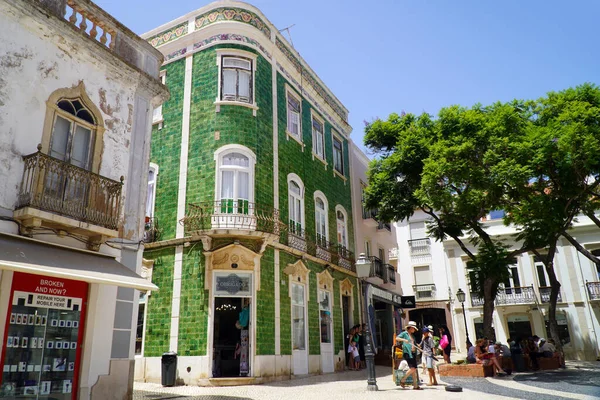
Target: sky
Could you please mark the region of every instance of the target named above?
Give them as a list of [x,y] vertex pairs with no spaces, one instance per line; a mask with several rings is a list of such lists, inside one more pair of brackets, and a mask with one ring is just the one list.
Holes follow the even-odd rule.
[[[557,91],[586,82],[600,84],[600,26],[597,17],[600,13],[600,1],[596,0],[500,0],[379,0],[373,1],[343,0],[250,0],[279,30],[294,24],[290,31],[294,47],[349,111],[349,122],[353,128],[352,139],[362,147],[365,121],[386,117],[393,112],[437,114],[442,107],[458,104],[467,106],[519,99],[536,99],[551,91]],[[141,34],[210,3],[210,1],[173,0],[169,1],[143,0],[95,0],[95,2],[136,33]]]

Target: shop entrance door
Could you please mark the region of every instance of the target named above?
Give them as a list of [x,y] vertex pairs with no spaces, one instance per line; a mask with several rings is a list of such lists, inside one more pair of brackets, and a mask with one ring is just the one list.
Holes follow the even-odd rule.
[[217,378],[222,377],[237,377],[249,375],[250,335],[250,313],[249,309],[250,303],[250,298],[230,297],[216,297],[214,303],[213,359],[213,377]]
[[331,301],[332,292],[321,290],[319,292],[320,329],[321,345],[320,343],[322,372],[325,373],[334,372],[333,347],[333,323]]
[[507,324],[510,338],[516,338],[518,337],[523,338],[527,338],[532,336],[532,330],[530,321],[527,315],[514,315],[507,318]]

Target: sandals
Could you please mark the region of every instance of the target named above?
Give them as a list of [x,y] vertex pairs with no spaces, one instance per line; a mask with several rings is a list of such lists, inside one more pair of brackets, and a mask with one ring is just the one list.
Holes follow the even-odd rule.
[[413,390],[423,390],[422,387],[418,386],[416,387],[414,387]]
[[406,383],[401,380],[399,383],[400,385],[403,389],[406,388]]

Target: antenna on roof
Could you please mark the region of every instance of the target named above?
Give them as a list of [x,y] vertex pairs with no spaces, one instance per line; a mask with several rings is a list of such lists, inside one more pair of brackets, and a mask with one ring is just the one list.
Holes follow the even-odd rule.
[[290,29],[291,28],[295,26],[295,24],[293,24],[285,28],[279,30],[280,34],[281,33],[286,30],[289,37],[290,42],[293,48],[294,46],[291,34]]

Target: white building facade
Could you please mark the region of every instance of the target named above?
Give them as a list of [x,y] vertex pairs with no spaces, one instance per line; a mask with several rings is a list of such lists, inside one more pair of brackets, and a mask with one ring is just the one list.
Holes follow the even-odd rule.
[[[432,283],[440,297],[435,297],[449,304],[455,344],[459,350],[465,351],[465,318],[469,339],[474,343],[475,339],[483,336],[483,299],[479,298],[472,274],[467,267],[469,259],[453,240],[447,240],[442,243],[436,242],[419,233],[418,221],[427,219],[417,213],[408,223],[397,223],[399,254],[408,254],[399,261],[401,275],[405,277],[414,276],[413,291],[417,297],[417,304],[422,304],[423,297],[420,292],[424,292],[420,267],[423,263],[410,261],[409,254],[422,256],[426,252],[430,258]],[[600,310],[600,270],[565,240],[561,238],[554,261],[557,278],[561,284],[556,314],[560,337],[567,359],[594,360],[599,356]],[[505,342],[510,338],[537,336],[547,338],[549,334],[547,317],[550,293],[550,283],[544,266],[533,254],[525,253],[517,257],[517,264],[510,266],[511,278],[501,286],[494,305],[493,326],[496,339]],[[581,217],[571,233],[582,245],[595,254],[600,254],[600,231],[587,217]],[[511,237],[516,231],[514,227],[504,225],[502,220],[503,212],[492,212],[484,223],[488,233],[494,237],[504,239],[507,244],[511,244]],[[456,300],[456,293],[460,289],[467,293],[463,315],[462,304]],[[411,291],[411,285],[407,284],[403,289]],[[428,324],[436,321],[422,320]],[[417,246],[413,240],[420,240]],[[425,251],[426,244],[429,250]]]
[[94,4],[86,1],[7,1],[0,2],[0,33],[5,38],[0,45],[0,231],[0,334],[2,338],[0,397],[75,399],[124,399],[132,397],[135,327],[139,291],[155,290],[156,286],[142,278],[142,210],[146,194],[151,111],[169,95],[157,76],[162,55]]
[[400,279],[397,268],[396,255],[392,250],[396,248],[396,232],[391,223],[380,222],[377,218],[377,211],[368,209],[363,206],[364,200],[364,190],[368,184],[368,179],[366,174],[370,160],[355,144],[351,143],[350,161],[353,219],[355,223],[355,247],[357,254],[364,253],[370,261],[371,269],[368,277],[362,281],[362,319],[364,323],[369,323],[377,352],[376,362],[380,362],[384,365],[388,364],[389,356],[395,336],[400,328],[400,297],[402,293]]

